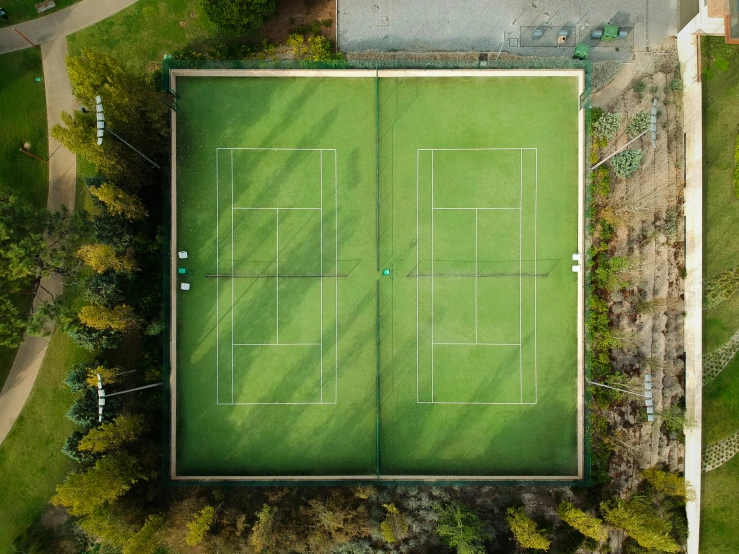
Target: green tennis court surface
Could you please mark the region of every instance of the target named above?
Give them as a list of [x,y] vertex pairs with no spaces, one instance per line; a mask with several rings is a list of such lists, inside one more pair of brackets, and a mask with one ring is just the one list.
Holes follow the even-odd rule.
[[583,477],[581,372],[578,342],[578,273],[572,272],[572,254],[579,252],[580,82],[576,73],[517,75],[509,73],[439,76],[416,72],[294,73],[270,77],[247,71],[218,76],[206,71],[174,74],[177,102],[173,173],[172,290],[173,298],[171,391],[172,427],[171,478],[257,479],[357,479],[575,479]]

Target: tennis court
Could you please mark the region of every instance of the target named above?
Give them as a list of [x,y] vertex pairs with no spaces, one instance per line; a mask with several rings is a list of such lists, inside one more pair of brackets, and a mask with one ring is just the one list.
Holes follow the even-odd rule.
[[583,425],[582,272],[573,272],[572,254],[582,253],[583,71],[207,70],[179,69],[170,71],[170,87],[177,97],[173,115],[170,408],[171,418],[170,479],[256,481],[574,480],[584,478]]

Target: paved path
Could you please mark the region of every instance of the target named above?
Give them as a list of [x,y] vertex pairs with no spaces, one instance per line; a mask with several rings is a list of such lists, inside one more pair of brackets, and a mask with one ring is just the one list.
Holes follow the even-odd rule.
[[[43,44],[65,38],[66,36],[100,21],[135,3],[137,0],[82,0],[76,4],[48,15],[16,25],[15,28],[36,44]],[[28,43],[9,27],[0,29],[0,54],[30,47]]]
[[[45,84],[48,129],[61,122],[60,115],[62,111],[73,112],[77,107],[66,69],[65,60],[67,53],[66,35],[70,34],[95,23],[134,3],[137,0],[83,0],[77,4],[53,14],[19,25],[15,27],[36,44],[40,44]],[[21,412],[32,390],[50,341],[49,337],[32,337],[26,336],[18,351],[9,375],[0,392],[0,444],[4,441]],[[49,131],[49,183],[47,209],[58,210],[64,205],[70,210],[74,210],[76,187],[76,156],[53,139]],[[10,28],[0,29],[0,54],[31,46]],[[61,293],[61,284],[51,279],[43,279],[41,285],[55,295]]]

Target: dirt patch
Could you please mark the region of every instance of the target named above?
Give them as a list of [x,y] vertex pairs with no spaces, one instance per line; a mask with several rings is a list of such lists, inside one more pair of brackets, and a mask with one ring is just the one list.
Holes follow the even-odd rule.
[[[329,39],[335,45],[337,41],[336,36],[336,0],[282,0],[278,3],[276,16],[269,20],[262,28],[263,36],[273,43],[284,44],[288,37],[297,27],[313,25],[316,21],[320,22],[321,33]],[[330,25],[326,25],[329,19],[331,21]]]

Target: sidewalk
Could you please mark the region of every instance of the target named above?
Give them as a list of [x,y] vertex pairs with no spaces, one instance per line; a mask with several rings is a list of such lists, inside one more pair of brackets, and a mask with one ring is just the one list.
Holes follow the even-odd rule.
[[[39,45],[65,38],[66,36],[96,23],[135,3],[137,0],[83,0],[78,3],[49,15],[19,24],[14,27],[35,44]],[[0,29],[0,54],[31,47],[30,45],[10,27]]]

